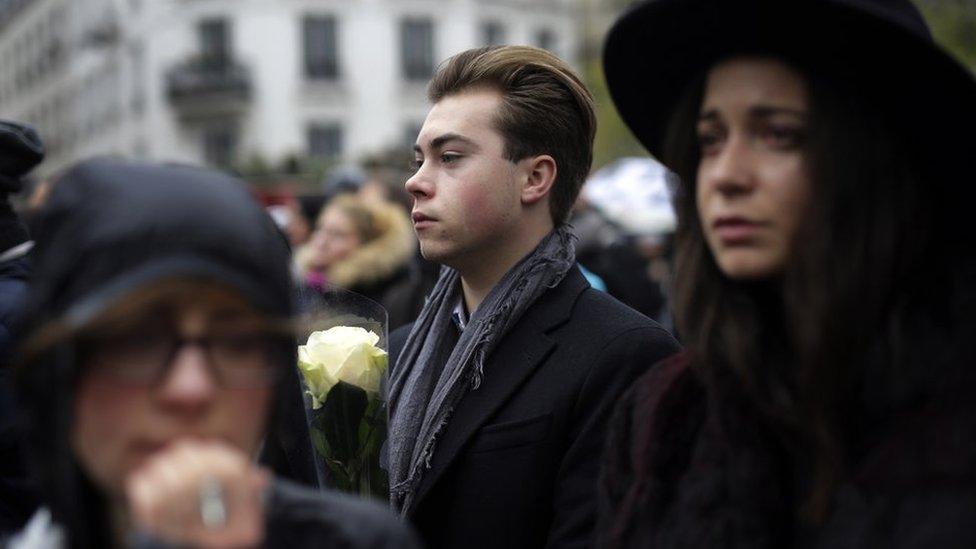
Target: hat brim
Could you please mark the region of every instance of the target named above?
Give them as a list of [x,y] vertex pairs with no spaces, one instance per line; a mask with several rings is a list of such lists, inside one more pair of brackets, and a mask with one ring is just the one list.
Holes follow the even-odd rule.
[[259,310],[274,311],[282,308],[280,304],[255,302],[259,297],[268,294],[261,288],[261,282],[244,275],[232,267],[210,258],[189,254],[183,254],[162,257],[140,264],[107,280],[71,306],[62,317],[63,324],[72,329],[82,328],[105,311],[136,291],[162,281],[179,278],[210,280],[237,290]]
[[624,122],[651,154],[662,161],[668,123],[679,101],[690,85],[717,61],[736,54],[761,53],[811,59],[842,70],[844,74],[871,83],[871,90],[881,90],[888,108],[896,109],[909,131],[919,133],[921,146],[935,148],[946,144],[937,138],[948,129],[961,129],[976,122],[976,82],[970,73],[923,35],[849,5],[831,1],[808,1],[784,2],[780,0],[658,0],[638,4],[620,18],[610,30],[604,48],[604,70],[610,94]]

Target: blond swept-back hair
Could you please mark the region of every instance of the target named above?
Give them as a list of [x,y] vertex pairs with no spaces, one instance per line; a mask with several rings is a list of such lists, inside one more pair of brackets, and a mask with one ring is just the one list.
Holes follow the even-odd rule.
[[549,207],[555,225],[565,222],[591,167],[593,142],[596,129],[596,121],[592,97],[582,81],[566,63],[546,50],[527,46],[492,46],[468,50],[451,57],[440,67],[428,86],[427,94],[431,103],[436,103],[447,96],[478,88],[494,89],[502,94],[502,103],[495,115],[495,124],[505,141],[505,157],[513,162],[532,156],[547,154],[554,158],[557,168],[557,176],[550,194]]

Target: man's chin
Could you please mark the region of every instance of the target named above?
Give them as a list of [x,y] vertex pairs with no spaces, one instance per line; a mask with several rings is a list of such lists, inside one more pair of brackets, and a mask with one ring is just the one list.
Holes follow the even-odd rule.
[[445,264],[449,258],[451,256],[441,248],[433,245],[429,245],[425,246],[422,241],[420,245],[421,256],[428,261],[441,264]]

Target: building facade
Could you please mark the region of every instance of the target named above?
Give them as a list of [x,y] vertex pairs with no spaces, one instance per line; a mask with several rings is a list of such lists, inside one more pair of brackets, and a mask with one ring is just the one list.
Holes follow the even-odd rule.
[[428,109],[423,89],[438,63],[456,52],[479,45],[507,43],[539,45],[574,63],[579,48],[577,0],[0,0],[0,117],[33,123],[51,150],[40,174],[51,174],[76,160],[98,154],[235,167],[256,160],[275,166],[289,158],[309,157],[350,163],[377,151],[412,143]]

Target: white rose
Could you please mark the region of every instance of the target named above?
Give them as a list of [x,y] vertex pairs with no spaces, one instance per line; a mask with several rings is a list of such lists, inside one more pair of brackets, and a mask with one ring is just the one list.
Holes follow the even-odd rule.
[[314,409],[320,408],[332,387],[340,381],[362,388],[368,393],[377,393],[383,376],[387,367],[387,353],[376,346],[380,337],[373,332],[359,327],[338,326],[325,331],[319,331],[311,334],[306,345],[298,346],[298,363],[310,395],[312,396]]

